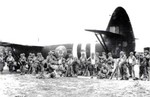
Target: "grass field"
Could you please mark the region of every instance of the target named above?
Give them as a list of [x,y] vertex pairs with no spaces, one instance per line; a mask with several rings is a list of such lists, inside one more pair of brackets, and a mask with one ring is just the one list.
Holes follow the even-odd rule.
[[126,81],[116,80],[115,79],[111,80],[106,79],[104,80],[97,79],[83,78],[70,78],[68,77],[51,79],[47,78],[43,79],[37,79],[36,76],[30,75],[10,74],[1,74],[0,77],[0,97],[150,97],[150,82],[148,81],[136,81],[130,80]]

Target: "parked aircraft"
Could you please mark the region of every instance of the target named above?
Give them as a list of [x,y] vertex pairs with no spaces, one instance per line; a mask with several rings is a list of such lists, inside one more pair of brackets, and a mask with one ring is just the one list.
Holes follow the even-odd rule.
[[[46,57],[49,51],[56,51],[54,52],[58,55],[56,56],[64,55],[62,56],[67,57],[67,53],[72,53],[74,57],[78,57],[78,59],[81,55],[81,52],[85,52],[87,57],[90,57],[91,53],[94,53],[99,52],[100,54],[103,52],[112,52],[112,53],[114,57],[118,57],[120,51],[124,51],[128,54],[130,51],[134,51],[135,49],[135,39],[130,20],[127,13],[124,8],[121,7],[117,7],[114,11],[111,17],[107,27],[105,31],[101,30],[96,30],[86,29],[87,33],[93,32],[91,33],[95,34],[95,38],[99,41],[91,44],[90,43],[84,44],[71,43],[69,44],[62,44],[46,46],[33,46],[27,45],[17,44],[6,42],[0,42],[0,46],[6,47],[5,48],[4,52],[11,50],[16,59],[18,59],[20,53],[25,53],[28,57],[29,52],[33,53],[42,52],[43,56]],[[90,39],[89,40],[90,42]]]

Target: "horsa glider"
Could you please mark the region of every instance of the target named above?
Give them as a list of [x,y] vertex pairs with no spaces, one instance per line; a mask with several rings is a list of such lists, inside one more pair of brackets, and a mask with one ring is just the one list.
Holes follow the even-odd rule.
[[17,61],[18,57],[19,58],[20,53],[24,53],[28,56],[29,53],[35,53],[40,52],[42,53],[44,57],[46,57],[49,51],[55,51],[55,52],[57,56],[62,55],[65,57],[67,57],[67,53],[68,54],[72,53],[74,57],[78,57],[78,59],[81,55],[81,52],[85,52],[86,56],[89,57],[90,57],[91,53],[93,53],[97,52],[101,54],[103,52],[107,52],[105,53],[111,52],[114,57],[119,57],[119,52],[121,51],[125,51],[127,55],[130,51],[134,51],[135,49],[135,39],[131,24],[129,17],[127,13],[124,8],[120,7],[117,7],[112,14],[106,30],[84,29],[86,30],[84,31],[91,32],[94,34],[95,34],[95,38],[97,38],[98,43],[93,44],[87,43],[87,44],[83,46],[83,44],[73,44],[75,43],[67,44],[58,45],[42,46],[32,46],[28,45],[16,44],[9,42],[0,42],[0,46],[7,48],[7,50],[5,51],[11,50],[13,53],[13,55]]

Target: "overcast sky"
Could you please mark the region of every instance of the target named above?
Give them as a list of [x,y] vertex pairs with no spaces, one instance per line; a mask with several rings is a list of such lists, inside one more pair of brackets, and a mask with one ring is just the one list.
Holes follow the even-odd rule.
[[122,6],[127,12],[131,21],[135,37],[140,39],[136,41],[136,51],[143,51],[143,47],[150,46],[150,36],[149,32],[150,24],[150,11],[149,0],[1,0],[0,3],[0,40],[15,43],[33,45],[46,45],[70,43],[87,43],[96,41],[96,37],[91,33],[84,31],[84,29],[94,29],[105,30],[107,26],[111,16],[113,12],[118,6]]

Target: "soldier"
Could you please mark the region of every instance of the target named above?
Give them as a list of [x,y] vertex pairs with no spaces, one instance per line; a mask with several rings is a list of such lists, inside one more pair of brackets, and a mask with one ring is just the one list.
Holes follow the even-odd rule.
[[38,62],[37,58],[34,53],[32,55],[32,59],[33,63],[32,68],[33,69],[32,72],[33,75],[37,75],[36,74],[38,70],[37,67],[38,69],[38,64],[39,60]]
[[80,65],[81,71],[81,75],[86,75],[87,71],[87,59],[84,52],[83,54],[82,52],[80,59]]
[[102,79],[107,78],[108,73],[109,73],[108,69],[106,65],[102,65],[102,66],[99,72],[98,73],[97,79],[98,77],[98,79]]
[[110,77],[113,71],[114,65],[114,60],[111,53],[109,51],[108,56],[108,57],[106,61],[108,69],[108,77]]
[[144,55],[144,56],[146,59],[147,64],[146,67],[146,75],[148,78],[148,70],[150,58],[150,54],[148,50],[145,50]]
[[67,60],[67,69],[66,76],[70,77],[73,76],[73,67],[72,69],[73,58],[72,54],[70,54],[68,59]]
[[145,81],[147,77],[147,70],[146,72],[147,68],[147,62],[146,57],[143,57],[143,59],[140,65],[140,79],[142,79],[141,77],[142,75]]
[[26,74],[25,73],[26,64],[27,64],[26,58],[24,53],[23,53],[19,55],[21,56],[20,57],[19,61],[21,74],[22,75]]
[[58,66],[56,68],[56,66],[58,63],[56,57],[54,56],[54,52],[50,51],[48,54],[47,59],[46,57],[47,69],[48,73],[50,73],[50,77],[53,78],[57,77],[56,76],[56,70]]
[[106,53],[104,52],[102,52],[102,56],[100,56],[100,62],[101,66],[104,65],[106,65],[106,59],[107,61]]
[[0,53],[0,71],[2,75],[4,64],[5,66],[4,61],[3,53]]
[[95,54],[93,53],[92,52],[91,57],[90,57],[86,60],[89,61],[88,64],[88,68],[91,78],[93,78],[94,74],[95,61]]
[[[134,80],[138,80],[140,76],[139,77],[140,71],[139,72],[140,66],[140,58],[138,53],[136,53],[135,56],[136,58],[134,67],[134,71],[135,75],[133,79]],[[144,62],[143,65],[145,64],[146,65]],[[146,60],[145,58],[144,60]]]
[[31,74],[33,69],[32,70],[33,64],[33,58],[32,53],[29,53],[28,60],[27,58],[28,66],[29,66],[28,73]]
[[73,73],[73,74],[75,77],[78,76],[78,71],[80,62],[77,57],[74,57],[74,59],[72,63]]
[[44,58],[41,53],[37,53],[37,60],[38,64],[37,68],[39,72],[40,70],[40,74],[38,78],[44,78],[44,74],[43,76],[44,70],[44,66],[43,61],[44,63]]
[[100,70],[102,66],[102,65],[100,61],[100,57],[98,52],[96,52],[96,56],[95,59],[96,63],[94,69],[95,74],[97,75]]
[[9,68],[10,73],[14,72],[13,71],[13,68],[15,60],[14,59],[11,52],[9,50],[8,56],[6,60],[7,64]]
[[134,55],[133,56],[133,52],[130,52],[130,55],[127,60],[128,62],[128,68],[130,76],[131,77],[133,77],[133,79],[135,75],[134,71],[134,67],[136,59]]
[[122,80],[128,80],[127,73],[127,58],[124,52],[122,50],[120,53],[120,57],[118,61],[120,69],[121,79]]

